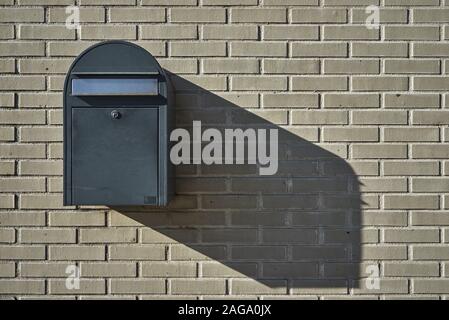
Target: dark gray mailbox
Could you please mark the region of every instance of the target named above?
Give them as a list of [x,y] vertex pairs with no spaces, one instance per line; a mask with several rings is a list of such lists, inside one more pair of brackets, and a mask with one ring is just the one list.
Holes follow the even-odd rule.
[[77,57],[69,70],[65,81],[64,94],[64,205],[166,205],[173,192],[173,170],[169,160],[169,135],[174,119],[174,103],[170,80],[152,55],[137,45],[121,41],[109,41],[92,46]]

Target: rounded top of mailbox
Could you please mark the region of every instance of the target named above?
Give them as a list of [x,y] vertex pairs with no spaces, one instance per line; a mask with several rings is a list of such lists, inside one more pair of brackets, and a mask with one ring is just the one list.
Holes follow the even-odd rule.
[[156,59],[147,51],[138,45],[124,41],[106,41],[92,46],[87,49],[76,58],[69,70],[69,73],[86,74],[105,74],[109,73],[118,74],[136,73],[149,74],[159,74],[164,75],[163,71]]

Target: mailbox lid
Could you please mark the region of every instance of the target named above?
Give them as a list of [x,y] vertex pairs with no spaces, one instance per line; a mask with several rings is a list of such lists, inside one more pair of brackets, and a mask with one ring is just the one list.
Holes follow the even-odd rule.
[[[72,168],[72,199],[74,204],[105,205],[133,205],[156,204],[158,193],[158,107],[152,107],[96,107],[72,107],[72,144],[71,148]],[[119,117],[113,116],[118,113]]]

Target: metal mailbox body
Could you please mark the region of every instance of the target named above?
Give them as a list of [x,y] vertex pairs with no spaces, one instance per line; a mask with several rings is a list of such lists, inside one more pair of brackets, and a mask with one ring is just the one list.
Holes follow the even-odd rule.
[[134,44],[122,41],[109,41],[94,45],[79,55],[70,68],[66,77],[64,89],[64,205],[108,205],[112,206],[131,205],[149,205],[162,206],[167,205],[173,193],[173,168],[169,159],[169,136],[174,120],[174,98],[170,80],[153,56],[142,48]]

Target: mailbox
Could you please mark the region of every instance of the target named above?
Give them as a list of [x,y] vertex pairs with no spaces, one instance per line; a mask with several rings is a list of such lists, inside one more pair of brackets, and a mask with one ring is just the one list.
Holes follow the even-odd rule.
[[64,205],[150,205],[165,206],[173,193],[173,168],[169,159],[169,136],[174,120],[174,98],[170,80],[153,56],[141,47],[131,43],[120,41],[109,41],[94,45],[79,55],[71,66],[65,79],[64,94]]

